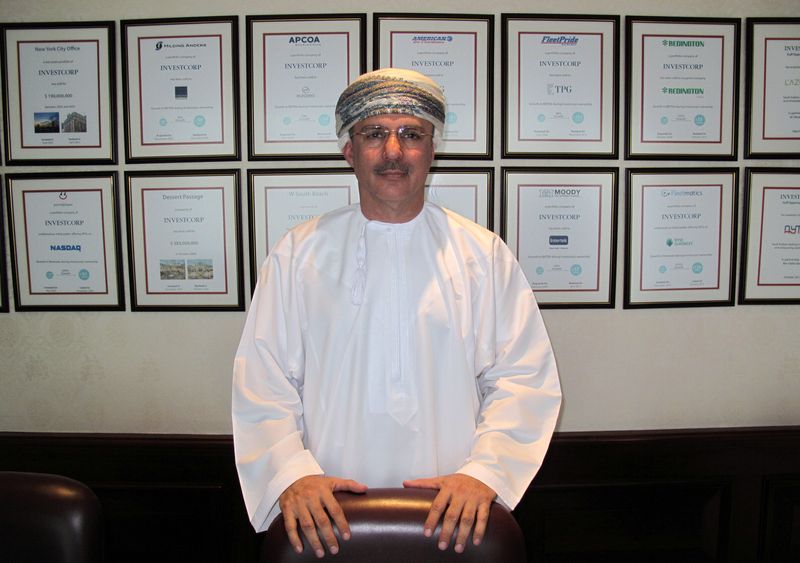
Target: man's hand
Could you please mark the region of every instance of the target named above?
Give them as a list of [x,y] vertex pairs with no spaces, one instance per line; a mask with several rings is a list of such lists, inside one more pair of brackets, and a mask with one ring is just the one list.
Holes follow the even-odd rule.
[[455,551],[459,553],[463,552],[474,523],[473,542],[476,546],[480,544],[484,536],[492,502],[496,497],[495,491],[480,481],[470,476],[462,474],[453,474],[445,476],[404,481],[403,487],[436,489],[440,491],[435,497],[424,525],[424,535],[431,537],[440,519],[443,519],[438,545],[439,549],[446,551],[456,526],[458,530],[455,542]]
[[333,491],[348,491],[356,493],[365,493],[367,486],[352,480],[316,475],[299,478],[279,496],[279,505],[284,518],[285,527],[289,541],[297,553],[303,553],[303,544],[298,532],[298,525],[314,551],[317,557],[323,557],[325,553],[318,531],[331,554],[338,553],[339,548],[331,522],[331,517],[343,539],[348,540],[350,536],[350,529],[344,514],[338,502],[333,495]]

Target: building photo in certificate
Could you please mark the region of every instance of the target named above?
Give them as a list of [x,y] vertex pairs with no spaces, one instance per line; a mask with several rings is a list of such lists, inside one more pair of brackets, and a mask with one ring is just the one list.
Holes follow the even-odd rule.
[[238,176],[235,172],[219,172],[215,174],[211,171],[202,175],[159,174],[129,173],[127,177],[128,189],[129,235],[132,284],[132,303],[134,307],[236,307],[240,304],[241,284],[240,230],[237,198],[235,187]]
[[78,24],[0,24],[3,39],[4,101],[6,120],[5,135],[7,163],[19,164],[110,163],[116,160],[115,138],[114,41],[113,22],[85,22]]

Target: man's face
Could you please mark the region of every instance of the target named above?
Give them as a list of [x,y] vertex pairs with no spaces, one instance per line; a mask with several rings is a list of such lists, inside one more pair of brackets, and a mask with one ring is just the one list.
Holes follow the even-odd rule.
[[[344,157],[353,168],[358,180],[362,211],[367,218],[389,222],[405,222],[418,214],[424,203],[424,186],[434,155],[432,137],[426,136],[420,146],[413,148],[402,145],[396,134],[392,133],[381,146],[373,148],[368,147],[362,135],[354,134],[343,150]],[[427,134],[433,133],[433,125],[426,120],[411,115],[389,114],[367,118],[354,125],[352,131],[358,133],[371,126],[381,126],[394,131],[401,127],[414,127]]]

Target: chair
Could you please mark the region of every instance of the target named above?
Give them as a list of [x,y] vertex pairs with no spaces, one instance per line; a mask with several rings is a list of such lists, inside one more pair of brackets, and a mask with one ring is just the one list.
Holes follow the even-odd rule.
[[[497,503],[493,502],[485,536],[480,546],[475,547],[470,541],[462,554],[455,553],[451,545],[446,552],[437,548],[438,529],[430,539],[423,535],[423,524],[436,494],[432,489],[371,489],[362,495],[343,492],[334,493],[346,516],[351,529],[351,539],[344,542],[336,532],[340,550],[336,556],[325,555],[327,560],[351,563],[426,563],[430,562],[477,563],[523,563],[525,559],[524,539],[520,528],[508,510]],[[319,561],[305,541],[303,553],[296,554],[287,539],[283,518],[279,515],[272,523],[266,533],[262,546],[261,563],[301,563]]]
[[19,563],[97,563],[102,561],[101,509],[99,501],[92,491],[82,483],[59,475],[12,472],[0,472],[0,561]]

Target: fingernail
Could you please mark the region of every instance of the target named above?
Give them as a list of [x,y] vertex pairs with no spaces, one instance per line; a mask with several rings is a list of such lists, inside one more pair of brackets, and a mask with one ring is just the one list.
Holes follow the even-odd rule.
[[443,541],[441,541],[440,543],[439,541],[438,548],[441,550],[446,550],[447,548],[447,543]]
[[427,537],[431,537],[432,535],[432,530],[430,529],[424,529],[424,536]]
[[477,538],[473,540],[473,544],[476,546],[480,545],[481,541],[481,539]]
[[329,549],[331,553],[332,554],[334,555],[338,553],[339,549],[338,550],[338,546],[330,546]]
[[301,546],[295,546],[295,551],[299,554],[301,554],[303,550]]
[[346,532],[345,532],[342,536],[344,540],[349,540],[351,536],[350,537],[350,533]]
[[322,549],[320,549],[315,552],[316,556],[316,557],[320,558],[324,557],[324,550]]
[[455,548],[455,552],[460,553],[462,553],[464,549],[464,546],[461,544],[456,544],[454,550]]

